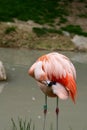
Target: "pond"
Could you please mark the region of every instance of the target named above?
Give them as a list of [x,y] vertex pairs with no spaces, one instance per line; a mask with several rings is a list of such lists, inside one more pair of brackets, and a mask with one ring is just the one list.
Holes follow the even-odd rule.
[[[18,117],[22,118],[24,120],[26,119],[27,121],[31,119],[32,119],[32,123],[36,124],[35,125],[35,130],[42,130],[43,124],[43,111],[44,99],[44,95],[37,85],[35,81],[35,80],[28,76],[28,70],[29,68],[38,57],[46,53],[48,53],[48,51],[41,51],[22,49],[16,49],[0,48],[0,60],[3,61],[4,65],[6,69],[8,79],[6,80],[8,81],[0,82],[0,130],[12,130],[12,125],[11,118],[13,118],[17,123],[18,121]],[[60,108],[59,117],[59,130],[86,130],[87,128],[87,112],[86,114],[87,108],[87,53],[63,52],[61,52],[70,58],[74,64],[76,68],[77,72],[77,86],[78,92],[77,97],[76,104],[75,104],[69,99],[66,101],[59,100],[59,110]],[[46,126],[47,130],[49,130],[52,123],[53,129],[54,130],[55,130],[56,120],[55,108],[56,106],[56,99],[54,98],[48,98],[48,110]]]

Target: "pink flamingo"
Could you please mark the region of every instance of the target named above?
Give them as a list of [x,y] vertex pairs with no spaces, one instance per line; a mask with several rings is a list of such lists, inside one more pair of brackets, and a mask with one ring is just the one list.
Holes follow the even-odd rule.
[[44,125],[43,130],[45,129],[45,122],[47,110],[47,96],[52,97],[57,97],[56,116],[57,114],[57,130],[58,130],[58,114],[59,110],[58,105],[58,98],[62,99],[64,100],[69,98],[67,97],[71,97],[72,100],[75,104],[75,99],[77,91],[76,88],[76,71],[74,66],[69,59],[69,58],[63,55],[56,52],[54,52],[44,55],[37,59],[37,60],[31,67],[28,72],[30,76],[32,76],[37,82],[41,90],[44,92],[45,96],[44,114]]

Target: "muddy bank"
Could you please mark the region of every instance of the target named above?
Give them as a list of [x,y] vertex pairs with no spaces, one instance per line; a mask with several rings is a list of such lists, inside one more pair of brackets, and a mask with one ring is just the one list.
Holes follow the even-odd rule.
[[1,22],[0,25],[0,47],[4,47],[21,48],[38,49],[56,50],[74,50],[76,49],[74,44],[71,42],[70,37],[69,37],[62,35],[53,33],[46,35],[38,37],[32,30],[33,27],[41,27],[41,25],[31,22],[33,21],[26,22],[18,21],[13,23],[9,22]]

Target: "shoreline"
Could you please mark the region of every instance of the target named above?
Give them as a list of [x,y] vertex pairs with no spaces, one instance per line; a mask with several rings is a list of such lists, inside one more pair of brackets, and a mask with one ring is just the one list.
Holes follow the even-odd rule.
[[75,45],[71,40],[72,37],[70,36],[65,36],[63,33],[62,35],[60,34],[53,33],[41,36],[37,36],[33,31],[32,28],[35,27],[40,26],[35,23],[30,24],[26,22],[20,21],[16,21],[18,22],[0,22],[0,47],[7,48],[23,48],[37,50],[42,50],[59,51],[69,51],[82,52],[86,52],[86,50],[85,49],[81,50],[78,50]]
[[42,36],[38,36],[32,31],[32,27],[36,27],[39,26],[33,23],[33,25],[32,26],[28,24],[25,22],[19,22],[19,21],[14,23],[8,22],[1,22],[0,25],[0,47],[4,47],[19,48],[36,49],[49,50],[68,50],[66,51],[71,50],[69,51],[75,50],[75,46],[74,45],[70,40],[70,38],[63,35],[52,33],[51,35],[50,33],[46,35]]

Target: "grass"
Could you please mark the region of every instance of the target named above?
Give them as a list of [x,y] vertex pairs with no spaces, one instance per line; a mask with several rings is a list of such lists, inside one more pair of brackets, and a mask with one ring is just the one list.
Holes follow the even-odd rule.
[[52,34],[54,33],[62,35],[62,33],[63,35],[62,30],[70,32],[71,34],[75,34],[82,35],[86,37],[87,37],[87,32],[84,32],[80,26],[78,25],[68,25],[64,27],[61,27],[58,31],[57,29],[45,28],[41,28],[35,27],[33,28],[33,32],[35,32],[38,37],[43,36],[49,34],[53,33]]
[[[35,130],[35,126],[34,124],[32,128],[31,125],[32,127],[32,123],[31,118],[29,122],[27,122],[27,121],[20,118],[18,118],[18,124],[16,123],[15,122],[13,118],[11,118],[12,126],[12,130],[32,130],[30,129]],[[53,124],[51,122],[50,129],[51,130],[53,130]]]
[[14,26],[10,26],[12,27],[7,27],[4,32],[6,34],[10,34],[12,32],[16,32],[16,27]]
[[86,2],[86,0],[77,0],[80,2]]
[[29,20],[29,19],[41,24],[48,23],[53,23],[55,18],[64,16],[68,15],[68,11],[66,5],[67,0],[64,1],[65,4],[61,4],[61,0],[57,1],[59,0],[18,0],[14,1],[10,0],[3,0],[5,1],[0,0],[0,21],[13,21],[14,17],[15,18],[26,21]]
[[68,20],[66,18],[62,17],[60,17],[59,24],[66,23]]
[[82,35],[87,37],[87,32],[84,32],[80,26],[78,25],[68,25],[65,27],[61,27],[62,30],[67,31],[74,34]]
[[34,27],[33,29],[33,33],[34,31],[37,35],[37,36],[41,37],[40,36],[46,35],[50,33],[53,33],[62,34],[62,32],[63,31],[54,29],[48,28],[42,28]]
[[79,14],[78,16],[81,18],[87,18],[87,14]]
[[[20,118],[18,118],[18,124],[14,122],[16,121],[13,120],[13,118],[11,119],[12,125],[12,130],[32,130],[30,129],[35,130],[35,128],[34,124],[32,128],[31,125],[32,125],[31,122],[32,124],[31,120],[31,118],[29,122],[27,122],[27,121]],[[53,130],[53,124],[51,122],[49,130]],[[73,127],[69,126],[69,130],[72,130],[72,128]]]
[[[24,121],[20,118],[18,118],[18,124],[16,124],[14,120],[12,119],[14,118],[11,119],[12,123],[12,130],[31,130],[31,118],[29,122],[28,123],[25,119]],[[34,124],[32,130],[35,130]]]

